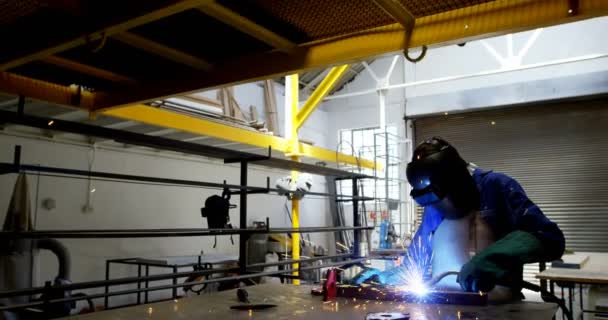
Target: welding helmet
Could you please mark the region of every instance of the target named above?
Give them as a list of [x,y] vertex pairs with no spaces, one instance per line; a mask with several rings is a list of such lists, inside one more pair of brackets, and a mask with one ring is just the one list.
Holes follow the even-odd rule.
[[418,204],[423,207],[435,204],[447,197],[453,204],[456,210],[443,210],[442,215],[446,218],[457,219],[478,208],[479,204],[479,192],[476,185],[467,168],[468,163],[461,158],[456,149],[446,141],[438,137],[422,142],[415,150],[412,160],[407,167],[407,178],[412,188],[411,195]]

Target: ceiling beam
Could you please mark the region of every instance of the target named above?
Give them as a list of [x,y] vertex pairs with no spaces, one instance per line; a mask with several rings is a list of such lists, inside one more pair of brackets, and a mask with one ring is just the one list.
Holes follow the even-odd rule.
[[95,94],[80,87],[76,86],[64,86],[40,80],[33,79],[7,72],[0,71],[0,92],[3,92],[18,95],[22,95],[26,97],[59,105],[71,107],[76,107],[91,110],[93,109]]
[[159,56],[172,61],[200,70],[206,71],[211,68],[211,64],[208,62],[202,59],[181,51],[143,37],[130,32],[124,32],[113,35],[113,38],[125,44]]
[[64,42],[60,42],[44,48],[25,54],[12,60],[0,63],[0,71],[5,71],[36,60],[40,60],[44,58],[91,42],[100,40],[106,37],[158,20],[201,5],[209,0],[184,0],[180,1],[172,2],[168,5],[161,8],[127,20],[116,24],[105,27],[93,32],[84,34]]
[[295,122],[291,125],[295,125],[297,129],[301,128],[305,122],[325,97],[331,91],[346,72],[350,65],[346,64],[337,67],[333,67],[328,74],[302,106],[295,116]]
[[[224,140],[265,148],[271,147],[273,151],[288,152],[291,146],[288,140],[277,136],[268,135],[251,130],[243,129],[200,118],[197,118],[166,110],[145,105],[132,105],[127,107],[113,109],[103,112],[104,115],[120,118],[127,120],[168,128],[172,128],[177,130]],[[358,165],[365,168],[374,168],[376,163],[370,160],[357,158],[346,154],[338,153],[334,150],[330,150],[308,145],[300,142],[297,147],[302,156],[335,163],[336,162]]]
[[57,56],[49,56],[41,60],[46,63],[50,64],[66,69],[70,70],[96,78],[107,80],[111,82],[122,83],[122,84],[133,85],[137,82],[133,79],[110,71],[95,67],[84,64]]
[[296,49],[297,45],[293,42],[262,26],[219,4],[215,1],[209,1],[198,8],[202,12],[228,25],[261,41],[283,52],[291,52]]
[[396,21],[405,29],[410,31],[413,29],[416,19],[411,13],[396,0],[373,0],[375,3]]
[[90,115],[83,110],[74,110],[72,111],[68,111],[52,117],[53,118],[68,121],[83,121],[88,119]]
[[329,71],[329,69],[324,69],[326,70],[323,70],[318,74],[303,87],[302,90],[303,92],[307,92],[310,90],[311,90],[324,79],[326,75]]
[[[182,75],[178,78],[160,80],[150,86],[128,90],[118,90],[110,94],[99,94],[97,108],[104,108],[154,100],[187,92],[213,89],[225,86],[278,77],[285,74],[298,73],[339,63],[358,61],[383,54],[401,52],[407,47],[404,28],[396,23],[362,32],[325,41],[301,45],[294,53],[288,55],[276,51],[235,60],[215,68],[210,73],[195,73]],[[591,18],[608,14],[608,1],[580,0],[579,15],[568,16],[568,1],[540,0],[535,1],[523,0],[497,0],[482,4],[417,19],[409,41],[409,47],[415,48],[425,45],[431,47],[456,44],[477,39]]]

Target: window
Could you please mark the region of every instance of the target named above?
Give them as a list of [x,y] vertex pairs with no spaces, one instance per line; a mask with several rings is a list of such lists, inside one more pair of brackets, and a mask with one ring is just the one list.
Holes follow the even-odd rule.
[[[387,188],[388,190],[388,198],[397,200],[400,198],[399,177],[400,164],[399,157],[399,144],[396,126],[387,126],[386,133],[378,127],[373,128],[347,129],[340,131],[340,140],[338,149],[341,153],[350,154],[362,158],[373,159],[382,163],[385,168],[384,170],[378,171],[372,169],[351,167],[347,169],[365,174],[375,176],[384,180],[364,180],[361,192],[366,196],[372,196],[376,198],[387,198]],[[342,194],[352,194],[352,184],[348,181],[342,181],[340,188]]]

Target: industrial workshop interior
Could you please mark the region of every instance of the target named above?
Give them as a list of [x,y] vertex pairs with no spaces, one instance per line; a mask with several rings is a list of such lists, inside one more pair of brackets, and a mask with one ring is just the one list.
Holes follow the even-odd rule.
[[306,319],[415,320],[464,319],[608,319],[608,0],[160,0],[138,1],[73,0],[0,0],[0,221],[0,320],[64,319],[101,320],[138,319]]

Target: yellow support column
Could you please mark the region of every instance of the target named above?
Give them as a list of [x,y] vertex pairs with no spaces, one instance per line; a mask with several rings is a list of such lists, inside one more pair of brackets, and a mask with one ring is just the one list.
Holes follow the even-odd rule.
[[[298,146],[298,127],[296,124],[296,119],[299,109],[298,103],[299,99],[299,85],[298,74],[289,75],[290,80],[291,106],[291,126],[290,147],[291,159],[294,161],[300,161]],[[300,233],[292,233],[292,259],[296,260],[300,259]],[[295,199],[292,199],[292,228],[297,229],[299,228],[299,200]],[[296,181],[298,177],[298,171],[291,171],[291,177],[292,181]],[[299,279],[293,279],[293,285],[299,285],[300,283]],[[296,271],[299,267],[299,263],[295,263],[292,267]],[[292,275],[298,276],[300,272],[294,271]]]

